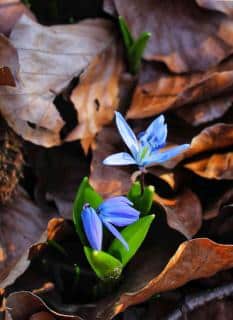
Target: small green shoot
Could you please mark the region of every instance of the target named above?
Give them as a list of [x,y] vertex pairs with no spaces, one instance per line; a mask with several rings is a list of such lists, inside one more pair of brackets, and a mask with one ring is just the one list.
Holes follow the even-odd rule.
[[129,65],[129,69],[132,74],[137,74],[140,68],[141,64],[141,60],[149,39],[151,37],[151,33],[147,32],[142,32],[137,39],[134,39],[133,35],[131,33],[125,20],[122,16],[119,16],[118,21],[119,19],[119,25],[123,40],[126,50],[128,63]]

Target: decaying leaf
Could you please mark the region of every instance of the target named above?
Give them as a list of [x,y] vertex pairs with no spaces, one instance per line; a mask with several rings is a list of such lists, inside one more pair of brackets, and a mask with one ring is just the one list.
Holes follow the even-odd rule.
[[64,315],[56,312],[49,308],[39,297],[34,294],[30,292],[18,292],[11,294],[8,298],[5,306],[8,311],[10,316],[15,320],[31,319],[32,320],[53,320],[57,319],[66,320],[81,320],[83,319],[77,316],[68,315]]
[[29,9],[19,0],[0,0],[0,32],[8,36],[15,24],[22,14],[26,14],[28,16],[33,19],[35,19],[35,17]]
[[42,26],[31,20],[27,17],[23,15],[17,23],[11,34],[10,39],[12,43],[18,51],[20,67],[18,88],[0,87],[0,100],[1,98],[0,110],[4,117],[12,128],[25,139],[37,144],[49,147],[60,144],[60,131],[64,124],[62,119],[53,102],[55,98],[70,82],[73,78],[78,76],[84,70],[94,57],[107,47],[112,42],[113,36],[112,24],[108,21],[101,19],[86,20],[79,23],[80,24],[46,27]]
[[151,32],[152,34],[145,51],[144,57],[149,60],[163,61],[169,69],[175,72],[183,72],[205,70],[210,67],[216,65],[231,54],[233,49],[233,37],[232,26],[233,22],[226,16],[214,11],[205,10],[197,5],[194,0],[190,1],[188,5],[185,1],[181,0],[175,1],[165,0],[161,2],[147,0],[143,1],[137,0],[105,0],[105,8],[108,12],[123,16],[126,20],[133,35],[136,37],[143,31]]
[[48,206],[49,202],[53,201],[56,205],[59,214],[67,219],[72,219],[72,208],[75,195],[84,176],[89,176],[89,164],[83,153],[78,145],[74,143],[70,143],[69,145],[62,146],[58,148],[53,148],[49,149],[43,148],[38,148],[33,146],[27,150],[29,160],[32,167],[35,172],[36,177],[35,196],[37,204],[45,210]]
[[[209,121],[216,118],[216,113],[222,114],[225,111],[215,111],[215,109],[220,109],[215,100],[219,95],[230,90],[233,86],[233,61],[230,57],[228,61],[224,62],[218,66],[202,73],[183,74],[179,75],[173,74],[167,71],[166,68],[158,64],[154,64],[148,63],[144,64],[139,76],[139,83],[135,90],[131,105],[127,115],[128,118],[142,118],[155,115],[168,110],[177,108],[185,105],[186,112],[189,113],[189,106],[192,109],[196,108],[200,109],[198,114],[198,110],[196,116],[204,117],[200,111],[205,112],[205,102],[210,107],[211,105],[212,112],[207,115]],[[232,100],[232,95],[226,92],[221,99],[224,99],[224,105],[228,105]],[[198,118],[196,121],[204,121]]]
[[130,176],[133,171],[126,167],[112,167],[103,165],[102,161],[109,155],[116,152],[117,148],[122,146],[121,139],[118,133],[115,128],[109,126],[104,128],[100,133],[97,138],[96,144],[94,147],[91,168],[90,182],[97,192],[98,192],[105,198],[115,195],[126,194],[129,190],[131,182]]
[[231,17],[233,17],[233,5],[232,1],[224,1],[206,0],[196,0],[197,4],[205,8],[213,10],[216,10],[224,13]]
[[123,67],[123,63],[121,55],[121,51],[118,45],[118,40],[114,36],[112,41],[109,45],[106,50],[99,54],[90,64],[84,73],[81,75],[79,83],[73,91],[71,95],[71,99],[77,111],[79,125],[69,134],[66,140],[71,141],[79,139],[82,139],[82,145],[85,151],[87,152],[94,137],[99,132],[103,125],[108,124],[113,119],[114,113],[119,103],[119,83],[120,77]]
[[167,221],[168,225],[172,228],[180,232],[188,239],[195,235],[199,230],[202,224],[202,207],[199,198],[192,191],[187,188],[180,194],[176,198],[172,199],[166,199],[159,196],[155,193],[154,200],[157,202],[163,207],[166,213]]
[[181,160],[190,158],[194,156],[201,155],[202,153],[219,150],[232,146],[233,142],[233,125],[231,124],[218,123],[204,129],[196,136],[192,140],[189,149],[180,155],[165,163],[162,165],[168,168],[174,168]]
[[[115,298],[110,302],[101,310],[96,315],[102,319],[112,319],[113,316],[121,312],[131,305],[140,303],[150,298],[152,295],[177,288],[192,280],[200,278],[210,277],[220,270],[231,268],[233,265],[233,245],[224,245],[218,244],[206,238],[198,238],[182,243],[173,256],[169,260],[166,266],[158,272],[158,267],[153,269],[152,264],[156,262],[151,259],[143,259],[142,266],[137,265],[138,274],[135,269],[135,274],[133,274],[126,280],[125,287],[121,292],[117,298]],[[133,284],[132,278],[137,278],[137,283]],[[143,280],[143,277],[147,277],[147,281]],[[141,280],[141,289],[138,284]],[[147,261],[147,266],[145,266],[145,261]],[[144,274],[146,270],[147,275]]]
[[0,34],[0,86],[6,85],[9,86],[15,86],[15,80],[17,77],[19,69],[18,55],[16,49],[15,49],[7,38]]
[[1,263],[0,270],[0,287],[3,288],[13,283],[17,277],[25,271],[29,265],[28,254],[30,246],[39,240],[47,225],[47,223],[51,216],[49,212],[44,212],[34,205],[24,190],[19,189],[15,199],[10,204],[0,207],[0,218],[1,222],[0,227],[0,259]]
[[223,96],[216,97],[205,102],[182,107],[176,110],[176,114],[187,122],[193,126],[198,126],[204,123],[206,123],[220,118],[231,108],[233,100],[233,95],[231,94],[223,94]]
[[233,152],[229,152],[227,153],[210,155],[212,156],[205,158],[187,163],[184,167],[207,179],[225,179],[232,180],[233,178]]

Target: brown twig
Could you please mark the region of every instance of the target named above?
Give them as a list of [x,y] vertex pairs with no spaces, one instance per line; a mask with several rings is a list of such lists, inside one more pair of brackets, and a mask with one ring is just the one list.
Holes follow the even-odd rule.
[[191,295],[186,296],[182,305],[176,309],[169,315],[163,320],[174,320],[187,319],[187,313],[192,311],[206,304],[207,303],[217,299],[223,299],[224,297],[228,297],[232,295],[233,295],[233,283],[228,284],[220,286],[212,290],[204,291]]

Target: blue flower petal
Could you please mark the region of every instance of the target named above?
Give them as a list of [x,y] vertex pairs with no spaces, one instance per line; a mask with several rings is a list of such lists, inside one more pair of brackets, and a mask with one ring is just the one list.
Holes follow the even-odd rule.
[[147,146],[152,151],[157,149],[160,148],[165,145],[167,136],[167,126],[165,123],[165,119],[163,115],[161,115],[154,120],[146,130],[146,131],[139,134],[139,140],[140,142],[143,147]]
[[191,145],[187,144],[184,144],[179,146],[171,148],[165,151],[161,152],[158,151],[153,154],[149,157],[145,159],[145,161],[144,165],[148,167],[149,166],[155,165],[157,162],[157,164],[165,162],[178,155],[187,149]]
[[126,249],[127,250],[129,250],[129,247],[127,243],[118,230],[107,221],[106,220],[102,220],[107,229],[121,242]]
[[84,205],[81,215],[83,225],[86,236],[91,246],[94,250],[101,250],[102,246],[103,228],[102,223],[100,219],[95,210],[91,207],[87,205]]
[[119,206],[109,207],[105,207],[104,209],[100,209],[100,214],[99,216],[101,220],[105,220],[117,226],[126,226],[133,223],[139,219],[140,212],[135,209],[129,206],[123,206],[117,205]]
[[112,206],[120,204],[131,205],[132,207],[133,203],[126,197],[122,196],[116,196],[105,200],[100,206],[101,207],[108,206]]
[[115,112],[116,118],[116,123],[120,134],[125,143],[128,147],[134,157],[135,159],[136,157],[136,156],[139,151],[139,144],[137,139],[134,133],[127,123],[123,117],[119,112]]
[[103,164],[108,165],[113,165],[117,166],[126,165],[136,164],[136,162],[132,157],[131,155],[125,152],[120,152],[122,153],[118,153],[111,155],[104,159]]

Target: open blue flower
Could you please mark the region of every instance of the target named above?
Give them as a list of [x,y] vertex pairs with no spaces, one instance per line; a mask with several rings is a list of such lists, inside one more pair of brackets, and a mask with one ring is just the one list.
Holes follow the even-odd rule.
[[139,219],[139,211],[138,211],[132,207],[132,203],[127,198],[122,196],[118,196],[109,199],[103,202],[96,210],[92,208],[89,204],[85,204],[82,211],[81,216],[84,229],[87,238],[92,248],[96,250],[101,250],[102,246],[103,230],[103,225],[124,245],[127,250],[129,249],[127,243],[115,226],[122,227],[126,226],[133,223]]
[[167,135],[167,126],[165,123],[165,119],[163,115],[160,116],[155,119],[144,132],[139,133],[138,138],[136,137],[134,133],[125,120],[119,112],[115,112],[116,116],[116,122],[118,130],[122,138],[129,149],[131,154],[124,152],[114,154],[107,157],[103,162],[106,165],[115,165],[119,166],[124,165],[137,165],[140,169],[162,163],[176,156],[188,148],[190,144],[185,144],[178,146],[163,151],[159,150],[164,147],[166,143]]

